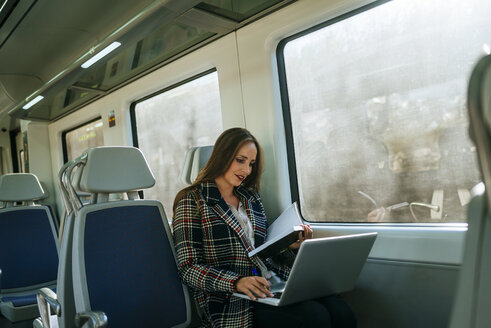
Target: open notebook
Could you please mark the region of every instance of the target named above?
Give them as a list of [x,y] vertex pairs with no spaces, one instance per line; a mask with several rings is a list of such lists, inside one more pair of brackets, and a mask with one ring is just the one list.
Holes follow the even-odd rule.
[[268,258],[278,253],[282,250],[286,248],[292,243],[299,239],[299,233],[304,230],[301,226],[303,223],[296,201],[288,207],[268,228],[267,233],[267,237],[264,243],[260,246],[248,253],[249,257],[256,255],[258,255],[262,258]]

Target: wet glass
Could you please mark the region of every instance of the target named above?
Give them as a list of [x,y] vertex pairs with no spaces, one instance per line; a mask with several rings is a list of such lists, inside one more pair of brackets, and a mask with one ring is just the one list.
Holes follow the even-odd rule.
[[137,103],[134,108],[137,131],[138,145],[144,154],[157,181],[153,188],[145,190],[145,199],[157,199],[162,202],[168,219],[172,219],[172,208],[174,199],[178,191],[186,186],[179,181],[179,175],[184,163],[185,156],[188,149],[195,146],[213,145],[216,139],[222,131],[222,121],[218,77],[217,72],[215,71]]
[[98,119],[70,131],[64,133],[66,148],[67,160],[71,160],[81,155],[86,149],[104,145],[103,124],[102,119]]
[[474,65],[480,57],[490,53],[491,37],[491,2],[486,0],[454,1],[397,0],[388,2],[291,41],[284,47],[284,55],[301,207],[304,217],[311,221],[334,222],[466,222],[466,206],[470,199],[470,189],[480,181],[475,148],[469,137],[466,98],[468,79]]

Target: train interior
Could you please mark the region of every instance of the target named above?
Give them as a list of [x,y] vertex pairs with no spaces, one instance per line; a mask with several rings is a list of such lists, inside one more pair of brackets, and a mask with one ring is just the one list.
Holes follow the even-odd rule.
[[[484,0],[165,0],[116,1],[0,0],[0,234],[0,328],[41,327],[102,326],[107,318],[84,301],[84,274],[60,285],[60,272],[72,277],[71,252],[72,232],[83,227],[74,217],[89,211],[86,203],[113,209],[121,202],[142,198],[149,203],[142,209],[163,220],[172,220],[172,203],[177,192],[191,182],[201,164],[184,169],[189,149],[209,149],[223,129],[245,127],[257,137],[266,154],[260,192],[270,223],[293,202],[298,203],[304,220],[313,227],[315,237],[371,232],[379,234],[354,289],[341,295],[356,313],[359,327],[489,327],[491,236],[489,220],[490,147],[491,109],[491,2]],[[169,278],[167,287],[182,296],[176,304],[162,303],[155,321],[169,317],[164,325],[174,326],[173,314],[186,317],[181,326],[199,327],[199,313],[181,283]],[[100,296],[109,300],[131,298],[131,290],[117,289]],[[101,155],[110,167],[97,165],[98,151],[83,152],[101,146],[111,147],[108,154]],[[45,224],[31,227],[25,210],[38,212]],[[131,249],[114,238],[109,245],[130,258]],[[173,235],[167,227],[159,233],[169,239],[163,244],[153,244],[152,250],[165,249]],[[73,305],[55,302],[60,289],[64,298],[76,298]],[[130,303],[143,318],[149,306]],[[2,264],[21,267],[12,278]],[[42,296],[39,309],[35,297],[41,287]],[[14,296],[22,299],[18,306],[11,304]],[[107,238],[95,234],[94,244]],[[147,269],[157,275],[161,267]],[[117,221],[105,229],[116,229]],[[38,319],[40,309],[46,320]]]

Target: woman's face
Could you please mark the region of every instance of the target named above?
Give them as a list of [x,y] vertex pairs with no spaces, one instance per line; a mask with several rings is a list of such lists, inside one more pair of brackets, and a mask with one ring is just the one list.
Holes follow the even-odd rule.
[[255,163],[257,154],[257,149],[254,142],[248,142],[241,146],[227,171],[220,177],[218,179],[233,187],[239,186],[252,171],[253,165]]

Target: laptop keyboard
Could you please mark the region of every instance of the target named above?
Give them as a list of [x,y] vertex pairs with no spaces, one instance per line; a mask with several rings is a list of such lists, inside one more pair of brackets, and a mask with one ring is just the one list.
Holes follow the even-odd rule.
[[277,292],[273,293],[273,298],[280,299],[282,294],[282,292]]

